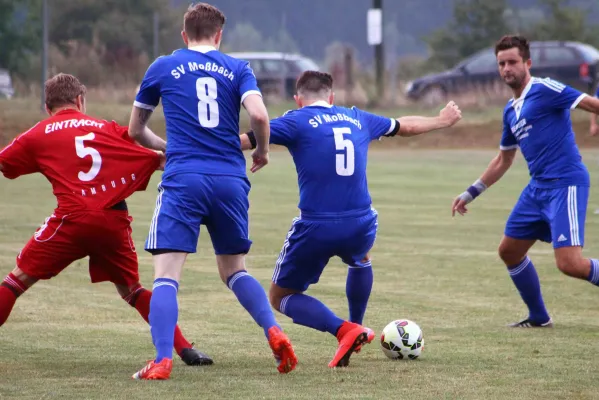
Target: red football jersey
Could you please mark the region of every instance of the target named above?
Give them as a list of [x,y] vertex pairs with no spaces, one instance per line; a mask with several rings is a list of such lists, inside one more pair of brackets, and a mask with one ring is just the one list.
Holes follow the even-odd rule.
[[144,148],[134,143],[128,135],[127,128],[111,122],[90,117],[76,110],[62,110],[50,118],[40,122],[17,138],[0,152],[0,162],[3,167],[3,174],[10,180],[22,175],[41,172],[51,183],[58,202],[57,210],[63,214],[79,210],[106,209],[125,199],[136,191],[145,190],[151,176],[159,165],[161,159],[156,152]]

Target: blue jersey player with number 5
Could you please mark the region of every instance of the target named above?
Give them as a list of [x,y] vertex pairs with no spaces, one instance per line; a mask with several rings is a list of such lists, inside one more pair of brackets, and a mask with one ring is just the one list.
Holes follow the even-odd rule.
[[530,70],[532,65],[528,40],[520,36],[505,36],[496,45],[495,50],[500,75],[514,93],[514,98],[507,103],[503,115],[504,124],[499,153],[492,161],[482,176],[453,201],[452,211],[462,215],[467,212],[466,205],[501,178],[510,167],[519,147],[527,163],[531,179],[522,192],[507,221],[503,238],[499,246],[499,255],[507,267],[510,276],[529,311],[529,315],[524,319],[509,326],[516,328],[551,328],[553,324],[544,304],[537,272],[527,253],[536,241],[552,242],[557,267],[566,275],[588,281],[599,287],[599,260],[583,258],[584,232],[590,181],[587,169],[583,163],[575,140],[570,113],[571,109],[577,108],[599,115],[599,100],[553,80],[531,77]]
[[248,235],[248,197],[250,186],[246,173],[246,165],[239,140],[239,114],[242,103],[248,112],[258,143],[253,159],[252,173],[268,163],[269,139],[269,119],[254,75],[248,63],[218,52],[225,18],[220,10],[203,2],[189,7],[184,17],[183,40],[188,47],[158,59],[148,68],[135,101],[130,123],[130,135],[144,146],[152,148],[164,146],[164,142],[144,127],[161,98],[166,122],[166,166],[159,187],[155,210],[146,244],[146,250],[153,254],[155,270],[154,292],[151,300],[149,317],[153,342],[157,351],[156,358],[134,375],[134,379],[169,379],[172,368],[173,331],[178,317],[177,295],[181,271],[188,253],[195,253],[201,224],[206,226],[213,244],[220,276],[265,333],[281,373],[288,373],[295,368],[297,360],[290,342],[277,323],[263,288],[245,269],[245,254],[249,252],[251,244]]
[[[333,105],[333,80],[329,74],[315,71],[306,71],[299,78],[296,85],[296,102],[299,108],[271,121],[271,143],[282,145],[288,148],[293,158],[298,174],[300,216],[293,221],[274,270],[270,292],[270,300],[274,308],[293,319],[294,323],[332,334],[338,341],[338,347],[329,368],[348,366],[350,355],[374,339],[373,331],[361,325],[372,285],[372,270],[368,254],[374,243],[378,224],[376,211],[372,208],[366,177],[367,157],[370,142],[386,136],[412,136],[453,125],[461,119],[461,112],[452,101],[443,109],[438,117],[404,117],[397,119],[379,116],[354,108],[350,109]],[[344,321],[317,299],[304,294],[310,285],[317,283],[327,263],[334,256],[340,257],[349,267],[348,284],[346,288],[350,311],[350,321]],[[243,149],[250,149],[256,145],[255,132],[241,135]]]

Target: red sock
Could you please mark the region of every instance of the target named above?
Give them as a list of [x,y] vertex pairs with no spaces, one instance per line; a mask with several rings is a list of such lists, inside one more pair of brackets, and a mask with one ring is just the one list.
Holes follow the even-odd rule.
[[11,273],[10,273],[0,285],[0,327],[6,322],[18,297],[26,291],[27,287],[17,278]]
[[[136,309],[146,322],[149,322],[149,315],[150,303],[152,292],[144,288],[140,287],[140,288],[131,292],[133,293],[124,299],[130,304],[136,308]],[[183,349],[192,347],[192,345],[186,340],[177,324],[175,328],[174,341],[174,347],[177,354],[180,354]]]

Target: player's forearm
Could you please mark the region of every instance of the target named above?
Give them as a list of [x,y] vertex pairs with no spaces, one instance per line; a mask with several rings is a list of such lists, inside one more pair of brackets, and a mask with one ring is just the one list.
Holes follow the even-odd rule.
[[450,123],[439,116],[433,117],[411,116],[407,116],[398,118],[397,119],[400,124],[399,135],[405,137],[415,136],[432,131],[448,127]]
[[463,193],[459,195],[456,201],[459,201],[458,206],[461,202],[462,207],[471,202],[485,191],[486,189],[494,184],[505,174],[512,164],[516,150],[512,149],[513,150],[502,150],[489,164],[489,165],[480,178],[467,188]]
[[256,116],[251,119],[251,128],[254,133],[256,141],[256,148],[259,149],[269,150],[270,130],[270,124],[267,113],[265,119],[264,116]]
[[241,149],[242,151],[249,150],[253,148],[251,141],[248,134],[246,133],[244,133],[240,135],[240,141]]
[[158,136],[146,125],[152,113],[152,110],[141,108],[134,106],[131,115],[128,132],[130,137],[144,147],[154,150],[165,152],[166,150],[166,142]]
[[589,96],[585,96],[579,103],[577,106],[577,108],[581,109],[596,115],[599,115],[599,98]]
[[257,94],[249,94],[244,100],[243,104],[247,111],[250,118],[250,122],[251,128],[254,133],[256,141],[256,148],[267,151],[269,148],[270,132],[270,124],[268,112],[261,96]]
[[512,164],[512,160],[506,158],[499,155],[492,160],[487,168],[484,172],[479,179],[484,185],[487,188],[491,186],[501,179],[509,169]]

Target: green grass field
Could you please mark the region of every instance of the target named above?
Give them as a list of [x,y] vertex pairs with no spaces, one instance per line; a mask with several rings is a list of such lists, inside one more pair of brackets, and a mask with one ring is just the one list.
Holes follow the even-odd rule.
[[[507,216],[528,176],[521,158],[505,178],[474,203],[467,218],[450,218],[450,206],[452,199],[477,177],[494,153],[486,151],[392,151],[371,153],[369,177],[374,204],[380,215],[380,231],[372,254],[376,280],[364,323],[378,332],[393,319],[410,318],[424,329],[425,349],[419,361],[390,361],[384,357],[377,340],[353,358],[349,369],[331,370],[326,367],[337,346],[334,337],[293,324],[284,316],[278,317],[293,340],[300,363],[291,375],[278,375],[263,334],[219,279],[207,234],[202,232],[198,254],[191,256],[184,270],[179,298],[182,331],[216,359],[214,367],[188,367],[178,360],[169,382],[135,382],[129,377],[154,355],[149,329],[134,310],[124,303],[110,284],[90,285],[84,260],[73,265],[56,279],[40,283],[21,297],[6,325],[0,328],[0,399],[194,399],[201,398],[278,399],[386,399],[599,399],[599,341],[599,288],[562,276],[553,264],[551,246],[539,243],[531,252],[542,282],[545,299],[557,326],[552,330],[510,330],[504,325],[525,316],[525,308],[495,252]],[[254,242],[247,268],[267,287],[276,258],[293,217],[297,214],[297,192],[294,168],[287,153],[273,153],[271,165],[252,177],[250,233]],[[43,178],[34,175],[14,182],[0,182],[0,272],[3,276],[12,269],[17,252],[56,204]],[[139,249],[142,283],[150,288],[153,274],[151,259],[142,249],[153,210],[155,190],[135,194],[129,203],[134,218],[134,237]],[[346,266],[333,259],[318,284],[309,290],[342,316],[347,317],[345,294]],[[593,188],[589,204],[586,255],[599,255],[599,217],[592,213],[599,205],[599,192]],[[591,172],[597,169],[598,151],[584,153]],[[155,176],[152,189],[160,177]]]

